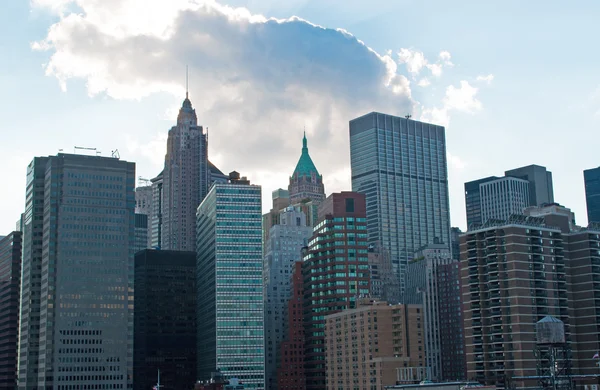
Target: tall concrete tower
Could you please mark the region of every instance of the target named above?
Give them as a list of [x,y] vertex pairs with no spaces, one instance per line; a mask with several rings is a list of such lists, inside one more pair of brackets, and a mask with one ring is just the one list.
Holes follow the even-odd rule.
[[210,176],[207,149],[207,135],[202,126],[198,126],[196,114],[186,92],[186,97],[179,112],[177,119],[177,124],[170,129],[168,137],[162,184],[162,210],[161,249],[168,250],[195,251],[195,230],[196,210],[209,190]]

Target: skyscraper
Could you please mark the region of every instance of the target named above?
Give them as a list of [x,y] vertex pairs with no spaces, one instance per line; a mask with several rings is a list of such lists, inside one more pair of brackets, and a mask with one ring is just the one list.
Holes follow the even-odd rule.
[[586,201],[588,222],[600,222],[600,167],[591,169],[584,170],[584,178]]
[[394,268],[404,289],[404,277],[407,263],[417,249],[422,246],[433,242],[436,237],[445,243],[450,243],[450,226],[445,131],[444,127],[374,112],[350,121],[350,148],[353,191],[365,193],[367,201],[367,224],[370,243],[380,242],[382,247],[390,252]]
[[148,223],[150,225],[149,232],[149,248],[157,249],[161,249],[162,237],[163,211],[163,171],[156,178],[151,179],[152,195],[152,208]]
[[304,134],[302,151],[300,158],[292,175],[290,181],[288,188],[289,192],[290,203],[295,204],[307,199],[314,200],[317,204],[325,198],[323,179],[316,168],[309,154],[307,144],[306,134]]
[[526,180],[530,183],[529,190],[529,204],[532,205],[540,206],[544,204],[549,204],[554,202],[553,189],[552,173],[542,166],[534,165],[530,165],[528,166],[522,167],[506,171],[504,176],[510,176],[520,178]]
[[190,251],[195,251],[195,218],[196,209],[208,191],[210,180],[210,175],[207,150],[207,136],[202,126],[198,126],[196,113],[186,93],[186,97],[177,117],[177,124],[169,130],[164,168],[162,175],[162,212],[161,249],[169,250]]
[[132,385],[133,331],[133,272],[135,164],[113,158],[65,154],[49,157],[35,158],[28,168],[26,211],[25,215],[20,344],[19,388],[85,388],[93,385],[108,388],[127,388]]
[[196,380],[196,270],[196,252],[144,250],[135,254],[134,363],[134,390],[150,390],[157,382],[157,370],[161,370],[161,385],[166,389],[191,389]]
[[226,378],[239,378],[248,389],[265,389],[263,299],[263,278],[261,214],[261,187],[250,183],[245,177],[240,179],[238,172],[231,172],[229,183],[215,183],[197,210],[197,319],[198,323],[197,374],[198,379],[210,378],[212,372],[219,369]]
[[370,292],[370,280],[366,226],[366,214],[365,195],[353,192],[343,192],[330,195],[319,207],[319,219],[305,252],[303,261],[304,295],[305,351],[305,368],[307,389],[326,389],[326,379],[324,329],[325,323],[324,316],[355,307],[360,296],[367,296]]
[[553,191],[552,174],[545,167],[534,165],[527,166],[506,171],[503,177],[493,176],[464,183],[467,224],[468,229],[475,228],[486,223],[490,219],[505,220],[513,214],[522,214],[524,209],[529,206],[541,206],[545,204],[553,203]]
[[[146,243],[139,249],[152,248],[152,222],[154,210],[153,203],[153,188],[150,180],[145,182],[150,184],[144,186],[140,186],[135,189],[135,199],[136,205],[135,209],[136,217],[136,250],[140,245],[139,240],[144,233],[146,237]],[[146,232],[142,233],[141,230],[144,223],[146,227]],[[144,217],[137,217],[138,214],[146,216],[144,222]]]
[[0,238],[0,388],[5,389],[15,389],[17,384],[17,362],[19,311],[19,300],[21,273],[22,245],[22,233],[16,231],[3,238]]
[[[442,323],[460,325],[460,328],[456,327],[453,331],[462,334],[462,325],[461,318],[455,302],[460,302],[460,292],[457,288],[459,279],[457,274],[455,280],[450,280],[442,274],[444,270],[443,266],[454,263],[448,245],[443,243],[435,242],[435,243],[424,246],[415,253],[414,258],[408,265],[407,276],[407,282],[404,303],[423,304],[425,343],[424,348],[428,367],[430,371],[430,379],[436,380],[449,379],[460,379],[458,378],[445,378],[442,369],[442,362],[446,357],[442,355]],[[462,350],[463,340],[459,338],[459,343],[452,339],[454,349]],[[439,282],[444,282],[455,288],[449,288]],[[460,355],[455,352],[453,355]],[[452,348],[443,348],[447,350]]]
[[288,320],[287,309],[291,288],[291,283],[294,263],[302,260],[301,250],[306,244],[312,233],[312,228],[306,225],[306,215],[290,206],[281,212],[279,224],[272,226],[270,230],[269,240],[266,244],[264,263],[265,311],[265,341],[266,367],[268,388],[275,389],[277,384],[277,367],[281,365],[280,345],[287,332]]
[[134,245],[133,249],[134,254],[144,249],[148,249],[148,215],[135,213],[134,226]]

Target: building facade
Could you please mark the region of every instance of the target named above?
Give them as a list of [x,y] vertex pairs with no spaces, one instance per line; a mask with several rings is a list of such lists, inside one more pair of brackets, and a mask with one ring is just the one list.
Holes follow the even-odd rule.
[[134,319],[134,353],[133,366],[135,390],[143,390],[152,389],[157,382],[157,374],[159,369],[161,389],[191,389],[196,382],[196,253],[175,251],[151,250],[146,249],[135,254],[135,282],[134,286],[135,296]]
[[[566,274],[565,244],[559,228],[546,226],[542,218],[519,216],[514,216],[506,222],[494,221],[475,230],[470,231],[461,236],[461,284],[463,303],[465,344],[467,364],[467,376],[484,384],[506,388],[507,378],[537,375],[535,328],[537,322],[550,315],[564,322],[567,340],[570,340],[570,324]],[[512,383],[518,387],[524,383]]]
[[325,317],[326,362],[327,370],[327,390],[351,389],[362,390],[383,390],[388,386],[404,383],[417,383],[426,378],[423,330],[422,325],[422,307],[418,305],[390,305],[385,302],[369,302],[354,309],[345,310]]
[[529,190],[529,204],[532,205],[541,206],[545,204],[554,203],[552,173],[542,166],[534,165],[527,166],[506,171],[505,176],[517,177],[526,180],[530,183]]
[[279,223],[270,228],[269,240],[266,244],[266,252],[263,269],[265,294],[265,357],[267,384],[269,389],[277,389],[277,369],[281,364],[280,345],[287,333],[288,319],[287,311],[291,289],[292,276],[295,263],[302,260],[302,248],[307,245],[308,240],[312,234],[312,228],[306,225],[306,216],[303,212],[295,210],[292,206],[281,211]]
[[404,278],[408,261],[419,247],[431,243],[436,236],[446,243],[450,242],[450,225],[445,130],[444,127],[403,118],[374,112],[350,121],[350,145],[352,180],[352,190],[366,195],[369,243],[380,242],[382,247],[389,252],[403,290]]
[[208,378],[218,368],[227,379],[239,378],[247,389],[265,389],[265,367],[263,305],[263,271],[262,250],[261,187],[250,183],[244,178],[239,179],[239,174],[231,172],[229,183],[215,183],[197,210],[197,288],[198,292],[197,307],[198,322],[197,355],[197,379]]
[[196,113],[187,95],[179,112],[176,125],[169,130],[164,169],[162,175],[162,210],[161,249],[169,250],[194,251],[196,236],[195,232],[196,220],[196,209],[208,192],[210,181],[207,135],[202,126],[198,126]]
[[272,206],[271,210],[267,213],[263,214],[262,218],[263,238],[263,256],[266,255],[271,227],[279,224],[281,211],[288,207],[290,204],[288,190],[280,189],[272,191]]
[[[436,242],[425,246],[418,250],[408,265],[404,302],[423,305],[423,310],[426,358],[427,366],[430,371],[429,379],[438,381],[443,378],[442,369],[441,322],[442,311],[439,281],[440,266],[453,262],[448,245]],[[460,295],[456,294],[457,299]]]
[[163,199],[163,171],[156,178],[151,179],[152,195],[152,210],[149,219],[149,223],[150,227],[149,232],[149,248],[156,249],[160,249],[162,241],[162,221]]
[[109,388],[127,388],[132,386],[133,340],[133,271],[135,187],[135,164],[113,158],[65,154],[50,157],[34,159],[28,169],[26,212],[24,228],[24,245],[19,360],[19,388],[85,388],[93,385]]
[[17,383],[17,365],[18,359],[17,352],[18,348],[20,288],[22,253],[22,232],[15,231],[0,239],[0,388],[7,389],[16,389]]
[[[149,185],[137,187],[135,191],[135,200],[136,202],[135,213],[145,215],[146,232],[145,234],[147,242],[142,249],[148,248],[152,248],[152,223],[154,210],[153,203],[154,196],[151,181],[147,181]],[[136,239],[143,233],[137,231],[137,229],[141,229],[141,224],[145,222],[136,218]],[[140,246],[136,244],[136,249]]]
[[600,222],[600,167],[591,169],[584,170],[584,180],[586,200],[588,223],[593,222]]
[[540,206],[554,202],[552,175],[544,166],[530,165],[506,171],[503,177],[493,176],[465,183],[465,196],[467,223],[468,230],[485,224],[489,219],[505,220],[513,214],[521,215],[526,207],[533,206]]
[[394,273],[391,259],[389,253],[375,242],[368,245],[368,257],[370,276],[370,298],[385,301],[391,304],[399,303],[401,299],[400,290],[400,284],[397,277]]
[[296,204],[306,199],[308,199],[319,202],[325,199],[325,193],[322,175],[320,175],[311,158],[308,151],[306,135],[304,135],[301,156],[291,177],[288,188],[290,201],[291,204]]
[[302,262],[296,262],[293,267],[293,272],[291,280],[291,293],[287,303],[288,304],[286,313],[288,318],[285,338],[280,347],[281,364],[277,368],[278,389],[283,390],[306,390],[306,380],[304,368],[304,343],[305,345],[303,314],[304,288],[304,281],[302,271]]
[[308,245],[304,252],[303,265],[304,292],[305,356],[305,369],[307,389],[326,389],[325,349],[323,329],[325,325],[325,316],[347,309],[356,307],[359,296],[368,296],[370,292],[370,278],[368,256],[366,210],[365,195],[352,192],[343,192],[330,195],[319,207],[319,219]]
[[522,179],[511,177],[503,177],[496,180],[480,184],[481,204],[481,217],[484,223],[491,219],[502,220],[506,220],[512,215],[522,215],[524,209],[530,205],[529,200],[529,182]]
[[148,231],[149,233],[148,224],[148,215],[144,214],[140,214],[136,213],[134,219],[134,254],[144,249],[148,249]]
[[451,246],[450,244],[452,258],[457,261],[459,261],[460,257],[460,236],[463,233],[460,228],[456,227],[452,227],[451,230]]

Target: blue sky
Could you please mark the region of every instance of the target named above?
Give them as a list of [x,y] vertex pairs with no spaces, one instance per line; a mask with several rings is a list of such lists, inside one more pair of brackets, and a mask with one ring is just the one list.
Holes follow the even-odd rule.
[[9,233],[24,207],[25,168],[33,156],[73,151],[73,146],[97,147],[105,155],[118,148],[123,159],[137,162],[137,175],[150,178],[160,171],[167,133],[184,95],[185,66],[190,65],[190,95],[201,123],[209,128],[209,157],[224,171],[239,170],[264,188],[264,209],[270,204],[270,190],[285,186],[300,154],[302,132],[305,125],[312,157],[325,179],[327,193],[350,189],[347,120],[373,110],[425,119],[447,125],[452,224],[465,228],[463,182],[481,177],[502,174],[505,170],[532,163],[547,166],[554,174],[555,200],[573,209],[579,224],[587,224],[582,170],[600,165],[596,144],[600,119],[600,54],[597,50],[599,4],[591,1],[568,4],[557,1],[363,1],[242,0],[223,2],[104,0],[100,9],[93,0],[43,0],[23,1],[9,0],[0,10],[0,114],[1,118],[0,147],[7,187],[0,195],[0,232]]

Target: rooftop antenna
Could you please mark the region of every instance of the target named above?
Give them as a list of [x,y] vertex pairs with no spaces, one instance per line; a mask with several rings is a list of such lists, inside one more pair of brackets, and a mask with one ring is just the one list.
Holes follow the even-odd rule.
[[186,99],[188,99],[188,85],[189,81],[188,70],[188,65],[186,65]]

